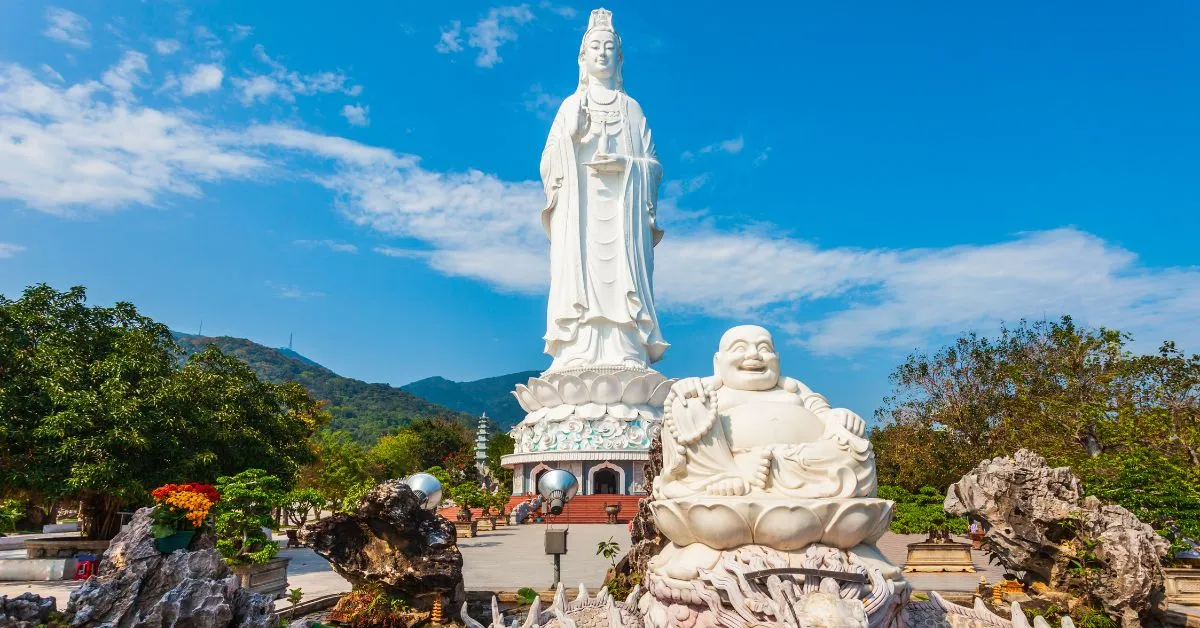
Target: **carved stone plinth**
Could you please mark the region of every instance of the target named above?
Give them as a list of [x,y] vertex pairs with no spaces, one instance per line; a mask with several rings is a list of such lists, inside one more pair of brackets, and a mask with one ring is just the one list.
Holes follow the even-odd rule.
[[697,549],[696,545],[680,548],[672,544],[651,562],[647,582],[648,592],[641,600],[640,607],[650,626],[726,626],[732,628],[771,626],[798,628],[802,626],[889,626],[895,624],[910,588],[893,567],[864,545],[864,554],[813,544],[801,552],[783,552],[754,544],[715,553],[715,563],[711,568],[699,567],[695,578],[677,578],[662,572],[666,564],[675,567],[690,560],[681,556]]
[[465,522],[461,521],[455,521],[454,524],[457,538],[472,538],[477,536],[478,528],[478,519]]
[[477,531],[491,531],[495,530],[496,524],[496,519],[489,517],[482,517],[477,520]]
[[904,568],[904,572],[930,573],[949,572],[975,573],[970,544],[951,542],[934,542],[926,541],[909,544],[907,557]]
[[1200,569],[1192,568],[1164,568],[1166,600],[1171,603],[1187,605],[1200,605]]

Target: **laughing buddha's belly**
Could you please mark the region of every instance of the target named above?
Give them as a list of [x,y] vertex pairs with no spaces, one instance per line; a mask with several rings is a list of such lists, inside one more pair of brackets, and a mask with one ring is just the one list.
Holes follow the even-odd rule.
[[795,403],[767,401],[749,401],[723,411],[721,418],[732,447],[736,450],[757,448],[769,445],[809,443],[819,440],[824,432],[824,422],[814,413]]

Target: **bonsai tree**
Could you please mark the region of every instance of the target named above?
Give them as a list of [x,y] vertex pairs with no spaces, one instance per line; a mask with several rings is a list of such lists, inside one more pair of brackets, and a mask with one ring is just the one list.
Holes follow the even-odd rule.
[[306,522],[311,511],[315,520],[319,520],[322,509],[326,507],[327,503],[323,495],[318,490],[310,488],[294,489],[285,496],[284,507],[292,523],[298,526],[303,526]]
[[281,480],[260,469],[249,469],[234,476],[221,476],[216,485],[222,499],[215,508],[217,512],[215,526],[217,537],[217,548],[230,565],[238,566],[267,563],[278,553],[279,547],[262,529],[274,526],[272,510],[283,504],[285,495]]
[[451,488],[450,492],[452,498],[459,507],[459,512],[457,518],[458,521],[471,521],[471,514],[470,509],[484,506],[489,503],[490,494],[485,492],[474,482],[467,482]]
[[502,516],[505,514],[504,509],[511,497],[508,491],[501,489],[500,489],[488,494],[488,506],[496,510],[495,514]]

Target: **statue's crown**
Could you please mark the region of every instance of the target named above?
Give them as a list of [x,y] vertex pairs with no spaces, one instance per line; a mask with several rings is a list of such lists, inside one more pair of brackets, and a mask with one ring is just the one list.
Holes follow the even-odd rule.
[[616,32],[612,22],[612,11],[602,8],[591,11],[587,33],[596,30],[601,30],[615,33]]

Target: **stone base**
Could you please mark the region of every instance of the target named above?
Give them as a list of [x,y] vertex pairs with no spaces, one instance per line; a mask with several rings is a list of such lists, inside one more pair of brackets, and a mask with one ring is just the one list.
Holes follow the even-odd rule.
[[496,524],[496,520],[490,517],[484,517],[477,520],[477,531],[490,531],[495,530]]
[[478,520],[472,520],[468,522],[455,521],[454,525],[456,532],[457,538],[472,538],[477,536],[478,526]]
[[935,573],[948,572],[975,573],[975,569],[970,545],[965,543],[925,542],[909,543],[907,557],[904,568],[905,573]]
[[261,594],[271,599],[277,599],[285,595],[288,587],[287,570],[290,558],[274,558],[266,563],[243,566],[235,569],[240,585],[251,592]]
[[78,564],[76,558],[21,559],[0,559],[0,581],[16,582],[29,581],[57,581],[73,579]]
[[1194,568],[1163,568],[1166,598],[1169,603],[1188,605],[1200,605],[1200,569]]
[[90,540],[80,537],[68,537],[66,538],[36,539],[24,541],[27,558],[31,559],[50,558],[69,558],[81,553],[89,553],[99,556],[108,549],[111,541],[103,540]]
[[[689,627],[696,626],[834,626],[857,627],[894,625],[911,589],[897,569],[888,564],[873,547],[863,545],[850,552],[815,544],[800,552],[783,552],[754,544],[720,552],[695,544],[682,548],[671,544],[651,562],[646,581],[648,592],[638,604],[649,625]],[[684,563],[697,565],[695,578],[678,578],[667,574],[685,575],[679,569]],[[707,552],[716,552],[716,563],[710,568],[697,566],[707,562]]]

